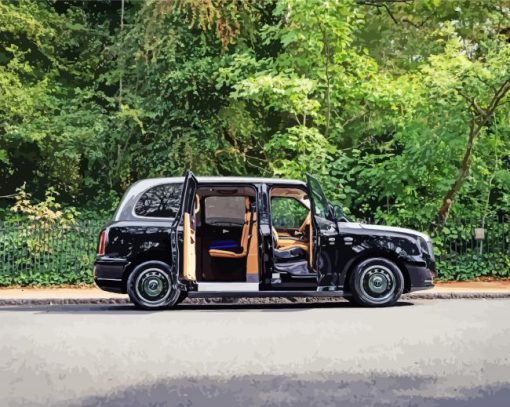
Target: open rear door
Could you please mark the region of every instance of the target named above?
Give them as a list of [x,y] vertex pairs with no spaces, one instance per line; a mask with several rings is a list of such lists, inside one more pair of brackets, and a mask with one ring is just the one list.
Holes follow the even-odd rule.
[[332,289],[335,284],[333,276],[333,262],[330,253],[330,245],[335,242],[335,239],[338,234],[336,223],[331,212],[331,207],[326,197],[318,180],[313,177],[308,173],[305,173],[307,180],[311,209],[310,254],[310,260],[311,266],[317,273],[318,289]]
[[[179,211],[172,226],[172,255],[173,263],[180,276],[185,280],[192,281],[196,281],[196,214],[199,209],[199,203],[196,197],[196,193],[198,186],[198,182],[196,178],[189,169],[186,173],[182,191],[181,201]],[[182,232],[183,240],[182,247],[179,247],[178,236]]]

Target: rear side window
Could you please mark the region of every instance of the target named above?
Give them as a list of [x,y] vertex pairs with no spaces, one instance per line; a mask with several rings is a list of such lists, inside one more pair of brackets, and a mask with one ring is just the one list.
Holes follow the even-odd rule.
[[179,208],[183,184],[181,183],[174,184],[165,184],[156,186],[144,192],[136,204],[134,212],[137,216],[170,218],[176,216]]
[[205,198],[205,222],[209,225],[225,226],[234,225],[243,225],[245,213],[245,198],[242,196],[232,196],[228,197],[214,196]]

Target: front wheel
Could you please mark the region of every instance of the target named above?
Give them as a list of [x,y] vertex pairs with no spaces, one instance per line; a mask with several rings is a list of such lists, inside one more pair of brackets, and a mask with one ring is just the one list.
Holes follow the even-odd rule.
[[166,263],[158,261],[149,261],[139,265],[130,273],[127,283],[127,290],[130,300],[134,303],[137,308],[152,310],[167,308],[176,304],[181,297],[181,291],[175,287],[170,267]]
[[375,307],[389,306],[395,304],[401,296],[404,286],[404,279],[401,270],[396,264],[389,260],[384,258],[370,258],[358,264],[351,275],[350,285],[352,294],[352,300],[359,305]]

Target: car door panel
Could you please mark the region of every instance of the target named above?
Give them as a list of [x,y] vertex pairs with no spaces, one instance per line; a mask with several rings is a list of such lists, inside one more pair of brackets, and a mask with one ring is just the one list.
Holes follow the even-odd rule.
[[184,281],[196,281],[196,213],[197,209],[196,202],[196,193],[198,186],[198,182],[191,171],[187,171],[185,177],[179,210],[171,228],[171,233],[172,265],[174,270]]
[[314,177],[307,173],[306,175],[312,214],[310,225],[310,234],[311,266],[317,272],[318,290],[335,290],[338,286],[338,256],[336,247],[338,236],[338,231],[336,223],[332,215],[329,204],[320,184]]

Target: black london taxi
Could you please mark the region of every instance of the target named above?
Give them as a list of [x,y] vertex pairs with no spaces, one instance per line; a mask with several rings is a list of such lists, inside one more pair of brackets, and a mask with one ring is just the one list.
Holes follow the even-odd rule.
[[307,173],[307,182],[295,180],[239,177],[196,177],[189,170],[184,177],[146,179],[134,183],[124,195],[111,222],[101,231],[94,271],[95,282],[102,290],[126,293],[136,306],[143,309],[161,309],[175,306],[187,297],[291,297],[342,296],[361,306],[387,306],[395,304],[402,293],[432,288],[435,271],[433,248],[429,237],[414,230],[362,224],[348,221],[340,208],[329,203],[318,181]]

